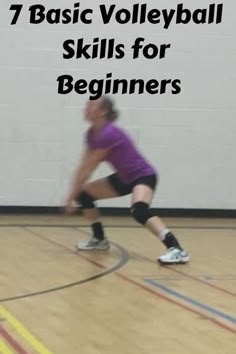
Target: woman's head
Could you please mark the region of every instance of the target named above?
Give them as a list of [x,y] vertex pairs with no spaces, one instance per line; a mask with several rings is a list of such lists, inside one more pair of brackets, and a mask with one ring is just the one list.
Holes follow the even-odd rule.
[[117,119],[118,117],[118,112],[114,107],[114,103],[110,97],[106,96],[103,96],[97,100],[93,101],[88,101],[85,108],[85,113],[86,119],[92,122],[99,121],[97,120],[113,121]]

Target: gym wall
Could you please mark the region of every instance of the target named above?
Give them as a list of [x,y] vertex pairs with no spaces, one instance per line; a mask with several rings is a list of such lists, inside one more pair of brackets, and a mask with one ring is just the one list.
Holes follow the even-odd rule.
[[[160,183],[152,206],[161,208],[236,209],[236,169],[235,165],[236,143],[236,101],[235,96],[236,74],[235,68],[236,58],[235,29],[236,1],[230,0],[224,1],[223,22],[217,25],[178,25],[172,24],[167,31],[161,24],[133,24],[120,25],[114,21],[105,26],[99,18],[99,4],[117,4],[117,10],[122,8],[131,9],[137,1],[114,0],[110,2],[99,0],[80,0],[80,8],[94,8],[94,23],[89,25],[83,24],[51,25],[45,22],[39,25],[30,24],[27,8],[36,3],[44,4],[46,8],[73,8],[75,1],[67,0],[53,1],[17,1],[1,0],[0,7],[0,77],[0,119],[1,123],[0,136],[0,206],[60,206],[65,198],[72,172],[78,163],[82,150],[83,136],[87,126],[83,118],[83,107],[90,94],[80,95],[74,92],[61,96],[57,92],[57,76],[64,74],[72,75],[76,79],[104,79],[107,73],[112,73],[114,78],[155,80],[172,79],[181,79],[181,94],[173,95],[169,90],[166,94],[114,95],[121,116],[118,124],[127,130],[144,154],[160,172]],[[126,59],[63,59],[63,42],[70,38],[76,40],[82,37],[87,44],[98,38],[115,38],[115,42],[125,44],[127,52]],[[145,44],[152,43],[159,45],[166,43],[172,44],[164,59],[147,60],[141,54],[138,60],[132,60],[129,49],[137,37],[145,37]],[[143,0],[150,8],[175,8],[181,2],[176,0]],[[23,3],[25,8],[16,25],[11,25],[13,12],[8,10],[12,3],[16,4]],[[100,202],[100,206],[119,207],[129,207],[129,197]],[[206,8],[214,1],[196,0],[183,2],[188,9]],[[92,178],[104,176],[112,170],[103,164]]]

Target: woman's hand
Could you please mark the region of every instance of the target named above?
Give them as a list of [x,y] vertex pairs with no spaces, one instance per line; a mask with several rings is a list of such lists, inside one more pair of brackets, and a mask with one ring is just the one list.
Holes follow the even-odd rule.
[[70,195],[66,201],[64,209],[65,214],[69,215],[74,213],[75,211],[75,207],[74,198],[71,196]]

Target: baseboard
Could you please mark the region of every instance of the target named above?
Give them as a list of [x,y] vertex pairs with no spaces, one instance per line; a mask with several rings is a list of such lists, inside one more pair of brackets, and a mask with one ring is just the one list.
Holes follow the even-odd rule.
[[[236,209],[194,209],[172,208],[153,208],[152,210],[158,215],[162,217],[196,217],[225,218],[236,218]],[[0,206],[0,214],[28,214],[39,215],[44,214],[53,215],[57,215],[62,213],[62,209],[59,207],[55,207],[19,206]],[[107,208],[101,208],[99,209],[104,216],[130,216],[130,208]],[[80,213],[80,211],[77,212]]]

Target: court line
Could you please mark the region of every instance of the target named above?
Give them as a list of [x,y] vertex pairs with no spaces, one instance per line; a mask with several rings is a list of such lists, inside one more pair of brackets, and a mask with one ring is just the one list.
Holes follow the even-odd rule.
[[[51,243],[62,248],[67,250],[67,251],[80,257],[86,260],[88,260],[88,258],[82,254],[78,252],[71,250],[72,249],[68,247],[46,237],[42,235],[41,234],[31,230],[27,230],[29,229],[27,227],[26,230],[41,239]],[[125,260],[125,264],[129,259],[129,254],[126,249],[123,248],[119,245],[113,242],[110,242],[110,245],[111,244],[117,248],[120,252],[122,256],[121,258],[122,258],[124,262],[124,258]],[[106,266],[104,266],[97,262],[89,259],[90,263],[92,263],[96,265],[101,268],[106,269]],[[90,233],[85,231],[79,230],[83,233],[90,236]],[[97,251],[99,252],[98,254],[102,253],[102,251]],[[124,265],[123,263],[122,267]]]
[[105,271],[99,273],[87,278],[74,282],[60,286],[48,289],[21,295],[17,295],[0,299],[0,303],[5,302],[13,301],[36,296],[43,295],[62,290],[66,289],[86,283],[90,282],[108,275],[120,269],[127,263],[129,259],[129,255],[127,251],[123,248],[115,243],[110,243],[119,250],[120,254],[120,259],[116,264],[109,268],[107,268],[101,264],[95,261],[91,260],[84,256],[72,250],[68,247],[49,239],[46,237],[30,230],[26,230],[31,233],[35,236],[43,240],[62,248],[75,255],[80,257],[101,268],[105,269]]
[[[7,223],[9,224],[0,224],[0,228],[3,227],[36,227],[61,228],[90,228],[89,224],[79,224],[77,225],[67,224],[18,224],[12,223],[12,224]],[[190,226],[192,225],[187,226],[173,225],[169,224],[169,228],[178,229],[188,229],[205,230],[203,229],[210,230],[236,230],[236,226],[212,226],[208,225],[204,226]],[[138,225],[114,225],[104,224],[104,227],[109,228],[132,228],[136,229],[137,228],[142,228]]]
[[[176,269],[172,266],[164,265],[163,267],[167,269],[172,272],[179,274],[185,277],[203,284],[207,286],[234,297],[236,297],[236,293],[235,293],[231,291],[214,284],[211,283],[206,280],[205,280],[193,275],[190,275],[182,271]],[[150,262],[154,264],[157,264],[157,262],[149,258],[144,256],[137,253],[131,253],[131,258],[132,256],[132,254],[137,256],[146,261]],[[183,265],[178,265],[181,266]]]
[[[187,310],[198,315],[202,316],[202,312],[199,311],[189,307],[184,304],[179,302],[164,295],[136,281],[131,278],[130,278],[119,272],[115,272],[114,274],[120,278],[129,282],[137,286],[142,289],[147,291],[152,294],[169,302]],[[208,318],[210,321],[219,326],[233,333],[236,333],[236,329],[233,328],[227,325],[226,325],[214,318]],[[84,258],[91,263],[94,263],[94,261],[86,258],[87,257],[82,257]],[[83,233],[88,235],[89,233],[83,230],[79,230]],[[62,245],[60,245],[64,248],[68,248],[66,246]]]
[[153,279],[144,279],[145,281],[146,282],[160,289],[166,293],[177,298],[197,307],[209,313],[219,317],[230,322],[234,324],[236,324],[236,317],[234,317],[225,313],[205,304],[198,302],[200,301],[195,300],[192,298],[182,294],[170,288],[165,286]]
[[[7,343],[9,343],[16,353],[21,354],[28,354],[20,344],[14,339],[2,325],[0,325],[0,333],[4,339],[5,339]],[[0,314],[2,317],[1,313],[0,311]]]
[[[120,278],[152,294],[153,295],[158,297],[181,308],[198,315],[202,316],[202,312],[199,311],[192,308],[169,297],[162,294],[157,291],[146,286],[118,272],[113,273]],[[236,333],[236,329],[233,328],[221,322],[214,318],[208,318],[208,320],[220,327],[231,332],[235,334]],[[85,257],[82,258],[86,259],[89,263],[95,264],[103,268],[104,268],[104,266]],[[66,249],[69,249],[65,246],[57,243],[46,238],[44,239],[48,241],[56,244]],[[81,230],[82,232],[87,233],[85,232]],[[28,226],[31,227],[31,225]]]
[[[188,311],[198,315],[202,316],[202,312],[199,311],[189,307],[184,304],[177,301],[176,300],[164,295],[159,292],[132,279],[119,272],[115,272],[114,274],[120,278],[144,290],[145,290],[153,295],[165,300],[170,303],[174,304]],[[221,322],[214,318],[209,318],[210,321],[220,327],[233,333],[236,333],[236,329],[233,328]],[[34,235],[46,240],[51,243],[56,244],[59,246],[72,252],[69,248],[63,245],[57,243],[41,235]],[[96,265],[101,267],[104,268],[104,266],[100,264],[99,263],[85,257],[80,254],[81,257],[85,259],[89,262]],[[79,230],[85,234],[89,233],[83,230]],[[128,255],[128,251],[126,251],[127,253]]]
[[[31,347],[38,353],[43,354],[52,354],[52,352],[50,351],[38,340],[25,328],[23,324],[19,321],[10,313],[2,306],[0,306],[0,314],[11,326]],[[24,353],[26,353],[25,350]]]
[[[197,277],[192,275],[188,275],[188,274],[178,270],[176,270],[170,266],[164,266],[171,271],[182,275],[186,277],[210,287],[217,290],[232,296],[236,297],[236,293],[230,291],[226,289],[213,284],[206,281]],[[152,260],[147,257],[141,255],[137,253],[138,256],[153,263],[157,264],[157,262]],[[89,233],[83,230],[79,230],[85,234],[87,234]],[[131,255],[132,257],[132,254],[136,254],[135,253],[131,253]]]
[[[189,278],[193,280],[203,284],[207,286],[217,290],[223,293],[236,297],[236,293],[230,291],[226,289],[213,284],[208,282],[208,281],[201,279],[192,275],[188,275],[188,274],[172,268],[174,266],[169,266],[165,265],[165,268],[169,269],[169,270],[177,273],[182,275],[187,278]],[[144,256],[137,253],[132,253],[130,254],[132,257],[132,254],[137,255],[143,259],[153,263],[155,264],[159,264],[157,262]],[[83,230],[81,230],[78,228],[81,232],[87,235],[89,234],[87,231]],[[180,264],[179,266],[181,266]]]
[[[152,294],[159,297],[188,311],[198,315],[202,316],[202,312],[199,311],[189,307],[184,304],[179,302],[164,295],[136,281],[129,277],[128,277],[121,273],[117,272],[113,273],[120,278],[128,282],[137,286],[142,289],[147,291]],[[214,318],[208,318],[208,320],[209,320],[220,327],[233,333],[236,333],[236,329],[233,328],[221,322]],[[89,233],[83,230],[79,230],[85,234],[89,234]]]
[[191,275],[190,275],[186,273],[170,267],[171,266],[167,266],[165,267],[171,271],[189,278],[193,280],[203,284],[217,290],[229,295],[236,297],[236,293],[235,293],[231,291],[214,284],[211,283],[206,280],[198,278],[198,277]]
[[[193,313],[199,316],[200,315],[202,317],[203,313],[178,301],[167,296],[136,281],[126,276],[121,273],[115,273],[118,277],[144,290],[145,290],[153,295],[158,297],[181,308]],[[208,317],[207,319],[216,325],[235,334],[236,334],[236,329],[233,328],[217,320],[218,319]]]
[[0,341],[0,352],[4,354],[14,354],[8,346],[1,340]]
[[[171,266],[164,266],[171,271],[182,275],[185,277],[193,280],[203,284],[207,286],[217,290],[223,293],[236,297],[236,293],[230,291],[226,289],[213,284],[209,282],[199,278],[192,275],[188,275],[188,274],[178,270],[172,269]],[[139,254],[136,254],[140,257],[153,263],[157,264],[157,262],[150,259],[146,257]],[[73,225],[74,228],[87,235],[89,235],[89,232],[80,229],[80,227],[74,227]],[[85,257],[84,257],[80,254],[83,258],[87,258]],[[43,237],[44,236],[40,237],[43,238]],[[56,241],[55,244],[57,244]],[[66,246],[63,247],[66,248]],[[96,262],[95,264],[97,265]],[[137,227],[139,227],[138,225]],[[132,253],[131,254],[132,256]]]

